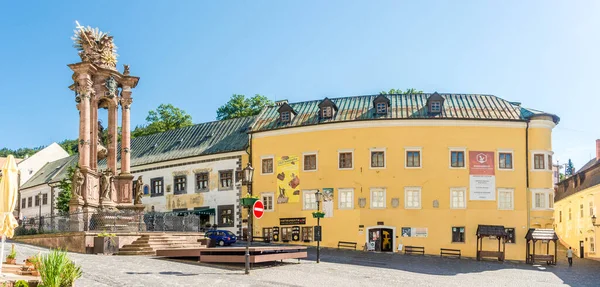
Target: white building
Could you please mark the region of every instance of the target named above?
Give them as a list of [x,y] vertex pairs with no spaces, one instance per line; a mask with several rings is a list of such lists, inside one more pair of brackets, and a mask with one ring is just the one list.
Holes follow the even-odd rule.
[[20,172],[20,185],[22,185],[26,182],[46,164],[60,159],[68,157],[69,155],[61,146],[56,143],[53,143],[48,146],[38,151],[34,154],[18,163],[18,168]]

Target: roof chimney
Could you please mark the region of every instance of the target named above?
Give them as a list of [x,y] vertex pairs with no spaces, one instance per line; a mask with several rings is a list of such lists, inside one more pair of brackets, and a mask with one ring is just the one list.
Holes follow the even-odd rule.
[[596,160],[599,161],[600,161],[600,139],[597,139],[596,142]]
[[288,100],[287,99],[283,99],[283,100],[276,101],[275,104],[276,106],[280,106],[286,103],[288,103]]

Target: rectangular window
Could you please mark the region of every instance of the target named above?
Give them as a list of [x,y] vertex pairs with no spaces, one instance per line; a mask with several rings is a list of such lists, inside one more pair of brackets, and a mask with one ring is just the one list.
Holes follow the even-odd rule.
[[339,203],[338,208],[341,209],[353,209],[354,207],[354,190],[352,189],[338,189],[338,195]]
[[339,169],[352,169],[353,167],[353,152],[339,152]]
[[498,189],[498,209],[501,210],[513,210],[514,208],[514,190],[512,189]]
[[386,114],[387,112],[387,104],[384,102],[380,102],[376,104],[376,110],[377,114]]
[[316,191],[317,190],[304,190],[302,191],[303,197],[303,210],[317,210]]
[[534,154],[534,169],[538,170],[542,170],[545,169],[544,154]]
[[287,242],[292,240],[292,227],[282,227],[281,230],[281,238],[283,242]]
[[47,205],[48,203],[48,194],[46,193],[47,194],[43,194],[42,197],[42,203],[43,205]]
[[331,118],[332,116],[332,109],[333,111],[332,107],[328,106],[322,108],[322,117],[325,118]]
[[196,185],[196,191],[208,191],[209,187],[209,174],[210,173],[206,172],[195,173]]
[[572,218],[571,208],[569,208],[568,219],[571,220]]
[[516,233],[515,228],[505,228],[505,230],[507,234],[507,239],[506,243],[516,243]]
[[512,153],[502,152],[500,152],[499,155],[499,169],[513,169]]
[[273,174],[274,160],[273,156],[269,158],[263,158],[262,161],[262,166],[261,173],[264,174]]
[[535,194],[534,192],[534,208],[539,209],[545,209],[547,205],[546,206],[546,201],[547,195],[544,193],[540,192],[536,192]]
[[234,218],[235,214],[234,210],[234,205],[221,205],[223,206],[218,206],[218,226],[221,227],[234,227]]
[[594,215],[595,215],[593,201],[590,201],[589,204],[589,213],[590,217]]
[[417,187],[406,187],[405,190],[405,208],[408,209],[417,209],[421,208],[421,189]]
[[590,252],[595,253],[595,239],[594,237],[590,237]]
[[548,166],[547,164],[548,170],[552,170],[552,156],[553,155],[549,154],[547,156],[548,162]]
[[175,176],[174,179],[174,194],[186,194],[187,192],[186,186],[187,176],[183,175],[184,176]]
[[28,207],[32,207],[33,202],[33,198],[31,197],[29,197],[28,200]]
[[553,209],[554,207],[554,195],[553,191],[552,191],[548,193],[548,208]]
[[162,196],[164,193],[164,182],[162,177],[158,178],[155,178],[151,179],[151,197],[160,196]]
[[273,228],[263,228],[262,231],[263,231],[262,236],[263,234],[263,239],[270,240],[268,241],[273,241]]
[[440,101],[432,101],[431,104],[431,112],[433,113],[437,113],[441,111],[441,105]]
[[462,209],[466,208],[466,188],[452,188],[450,189],[451,195],[451,208],[454,209]]
[[451,167],[456,168],[461,168],[465,167],[465,156],[464,158],[465,152],[463,151],[451,151]]
[[290,120],[290,113],[289,111],[285,111],[281,113],[281,121],[284,122],[289,122]]
[[274,193],[262,193],[262,201],[264,205],[264,210],[267,211],[273,211],[274,209]]
[[303,227],[301,228],[302,236],[302,240],[305,242],[311,242],[313,239],[313,227],[311,226],[306,226],[308,227]]
[[385,208],[386,206],[386,194],[385,189],[381,188],[371,188],[371,208],[374,209],[378,209]]
[[559,223],[562,222],[562,211],[559,211]]
[[40,197],[41,196],[37,195],[35,197],[35,206],[39,206],[40,204]]
[[304,171],[313,171],[317,170],[317,155],[315,154],[304,154],[304,160],[303,165]]
[[219,171],[219,189],[224,190],[232,189],[233,185],[233,170],[226,170],[224,171]]
[[406,167],[410,168],[414,168],[421,167],[421,160],[420,151],[406,151]]
[[584,216],[584,205],[582,204],[580,204],[580,217],[583,218]]
[[26,208],[27,203],[27,199],[26,198],[22,198],[21,202],[22,200],[22,204],[21,206],[22,208]]
[[455,243],[464,243],[465,241],[465,227],[452,227],[452,242]]
[[384,168],[385,166],[385,151],[371,151],[371,167],[374,168]]

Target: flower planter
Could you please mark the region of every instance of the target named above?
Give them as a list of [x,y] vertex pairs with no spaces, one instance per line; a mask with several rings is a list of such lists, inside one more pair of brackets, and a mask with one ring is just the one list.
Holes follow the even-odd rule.
[[11,259],[7,258],[5,263],[8,264],[16,265],[14,264],[16,264],[16,260],[15,258]]
[[325,214],[324,212],[314,212],[312,213],[313,217],[314,218],[324,218]]
[[117,237],[94,237],[94,254],[114,254],[118,252],[119,248],[119,238]]
[[249,207],[253,206],[256,201],[258,201],[258,198],[254,198],[246,197],[241,199],[241,205],[245,207]]

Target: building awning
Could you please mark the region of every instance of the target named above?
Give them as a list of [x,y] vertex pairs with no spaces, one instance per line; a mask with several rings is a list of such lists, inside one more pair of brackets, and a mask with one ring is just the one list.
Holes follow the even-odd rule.
[[551,241],[558,240],[558,237],[553,229],[538,229],[530,228],[527,233],[525,237],[526,240],[546,240]]
[[507,237],[507,234],[505,229],[504,226],[496,225],[478,225],[476,235],[479,237],[493,236],[498,237]]

